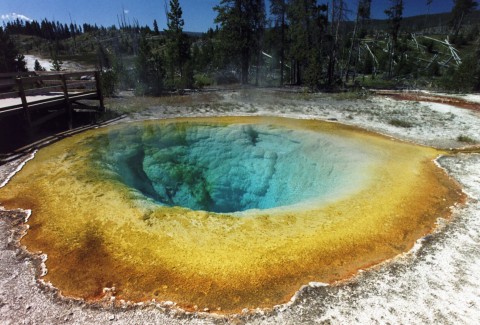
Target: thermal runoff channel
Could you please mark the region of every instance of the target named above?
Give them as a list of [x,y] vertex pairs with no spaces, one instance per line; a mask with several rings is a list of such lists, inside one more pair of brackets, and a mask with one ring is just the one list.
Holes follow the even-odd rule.
[[45,280],[58,287],[63,295],[94,301],[104,298],[107,292],[127,301],[173,301],[187,310],[206,309],[222,313],[238,312],[245,308],[269,307],[288,301],[301,286],[312,281],[329,283],[350,277],[359,269],[369,267],[410,249],[416,240],[431,231],[438,217],[448,217],[451,205],[464,199],[460,189],[433,161],[441,152],[434,149],[407,144],[351,127],[317,121],[264,117],[224,117],[165,120],[131,123],[89,131],[61,141],[41,150],[0,192],[0,203],[8,208],[32,209],[28,232],[21,242],[30,251],[47,253]]

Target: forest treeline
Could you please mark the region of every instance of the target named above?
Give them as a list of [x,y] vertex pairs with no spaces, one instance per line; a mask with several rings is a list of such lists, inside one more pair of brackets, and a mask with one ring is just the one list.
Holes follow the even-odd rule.
[[83,32],[87,33],[93,31],[106,30],[106,27],[98,27],[96,24],[92,25],[85,23],[82,25],[78,25],[73,23],[67,24],[63,24],[57,21],[55,22],[45,19],[40,22],[35,21],[25,21],[17,18],[16,20],[7,22],[5,25],[5,29],[8,33],[35,36],[51,41],[62,40],[82,34]]
[[[56,70],[61,68],[61,57],[94,57],[95,65],[102,70],[106,93],[112,94],[119,89],[134,89],[138,95],[159,95],[166,91],[179,90],[215,84],[238,83],[265,86],[302,85],[314,90],[353,87],[401,87],[434,88],[447,90],[480,91],[480,38],[478,17],[477,2],[470,0],[454,0],[453,9],[442,22],[428,15],[410,18],[408,26],[404,26],[404,0],[390,0],[385,12],[388,19],[380,23],[371,19],[372,0],[360,0],[354,13],[344,0],[271,0],[268,9],[264,0],[222,0],[214,9],[217,14],[215,21],[216,26],[205,33],[188,33],[184,31],[183,12],[179,0],[170,0],[166,6],[167,26],[161,31],[155,19],[152,28],[127,21],[125,15],[118,15],[118,26],[103,27],[98,25],[53,22],[48,20],[27,22],[18,20],[5,24],[0,30],[0,72],[25,70],[22,54],[42,52],[52,58]],[[436,0],[421,0],[434,7]],[[35,69],[43,69],[39,64]]]

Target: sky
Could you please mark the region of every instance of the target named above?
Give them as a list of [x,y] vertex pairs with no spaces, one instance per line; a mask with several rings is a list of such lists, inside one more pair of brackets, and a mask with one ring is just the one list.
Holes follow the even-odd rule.
[[[66,23],[75,22],[79,24],[87,23],[108,26],[117,24],[117,17],[125,13],[126,18],[132,22],[137,19],[141,26],[153,26],[153,20],[156,19],[160,29],[166,28],[166,20],[164,6],[164,0],[0,0],[0,21],[6,21],[13,18],[28,19],[40,21],[45,18]],[[214,21],[216,13],[213,9],[221,0],[179,0],[180,4],[183,10],[183,17],[185,22],[184,31],[203,32],[215,26]],[[404,0],[404,17],[428,13],[428,8],[426,4],[427,0]],[[384,10],[389,6],[390,0],[372,0],[372,18],[385,19]],[[453,5],[453,0],[433,0],[429,12],[433,13],[450,12]],[[346,0],[349,9],[355,12],[358,0]],[[269,0],[266,0],[268,6]],[[332,0],[323,0],[327,2]]]

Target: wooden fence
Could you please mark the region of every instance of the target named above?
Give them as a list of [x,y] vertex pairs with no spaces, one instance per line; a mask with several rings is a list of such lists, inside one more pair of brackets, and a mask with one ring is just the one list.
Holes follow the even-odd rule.
[[[73,104],[79,107],[84,107],[83,111],[88,112],[100,112],[105,110],[100,81],[100,75],[99,71],[84,71],[80,72],[46,72],[24,73],[4,73],[0,74],[0,119],[7,116],[17,114],[23,114],[27,129],[31,131],[36,127],[55,117],[66,114],[69,129],[72,129]],[[94,108],[80,103],[83,100],[98,100],[100,105]]]

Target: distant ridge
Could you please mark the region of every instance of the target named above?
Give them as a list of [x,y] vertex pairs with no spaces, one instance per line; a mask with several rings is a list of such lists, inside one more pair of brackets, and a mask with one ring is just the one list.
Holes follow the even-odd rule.
[[[425,31],[431,33],[445,33],[448,29],[448,25],[451,15],[450,11],[445,13],[416,15],[417,16],[403,17],[401,24],[401,30],[405,32],[410,32]],[[387,19],[372,19],[369,25],[369,29],[385,30],[389,28],[388,21]],[[480,10],[477,10],[468,15],[464,19],[464,26],[480,24]]]

